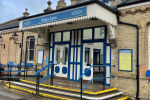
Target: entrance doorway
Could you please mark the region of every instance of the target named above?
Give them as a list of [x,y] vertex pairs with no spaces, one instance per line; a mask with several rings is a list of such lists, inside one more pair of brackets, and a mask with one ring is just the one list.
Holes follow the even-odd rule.
[[59,78],[64,77],[66,78],[68,75],[68,59],[69,55],[68,57],[69,53],[69,45],[67,44],[63,45],[55,45],[54,60],[55,64],[58,64],[54,66],[54,74],[56,74],[56,76],[61,77]]
[[[84,71],[90,67],[90,66],[95,65],[103,65],[103,53],[104,43],[102,42],[97,42],[95,43],[84,43],[83,52],[84,50],[83,55],[83,71],[86,72]],[[97,66],[96,67],[92,67],[90,70],[91,72],[92,73],[88,75],[88,74],[83,77],[84,80],[90,80],[94,78],[101,78],[105,76],[105,72],[103,67]],[[94,80],[93,83],[102,84],[103,84],[103,80]]]
[[[93,43],[93,65],[103,65],[103,49],[104,45],[103,47],[103,42],[99,42],[97,43]],[[101,78],[105,76],[105,72],[103,67],[96,66],[94,67],[93,68],[93,78]],[[94,80],[93,83],[102,84],[103,84],[103,80],[102,79],[100,80]]]

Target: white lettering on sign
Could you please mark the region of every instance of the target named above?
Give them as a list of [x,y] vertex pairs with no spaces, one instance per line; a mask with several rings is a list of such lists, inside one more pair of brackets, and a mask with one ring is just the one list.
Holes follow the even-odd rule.
[[27,25],[31,24],[31,21],[28,21],[23,24]]
[[54,17],[44,18],[43,18],[40,20],[44,23],[46,23],[50,21],[58,19],[57,18],[57,16]]
[[73,11],[71,15],[78,15],[82,13],[84,11],[82,10],[76,10],[74,11]]

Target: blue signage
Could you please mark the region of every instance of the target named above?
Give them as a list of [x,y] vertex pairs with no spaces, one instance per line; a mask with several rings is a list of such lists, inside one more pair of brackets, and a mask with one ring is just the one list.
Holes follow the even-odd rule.
[[75,8],[77,9],[68,10],[66,11],[53,14],[40,17],[36,18],[35,18],[28,20],[23,21],[23,27],[28,27],[29,26],[41,24],[46,23],[57,21],[71,18],[82,16],[87,15],[87,7],[85,6],[86,7]]

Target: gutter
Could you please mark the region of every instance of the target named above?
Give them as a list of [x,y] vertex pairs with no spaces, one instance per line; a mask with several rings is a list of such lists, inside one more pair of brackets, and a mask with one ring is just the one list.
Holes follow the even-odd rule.
[[120,21],[119,17],[119,13],[118,11],[117,17],[118,23],[121,24],[128,25],[136,28],[137,32],[137,65],[136,63],[137,73],[136,77],[137,81],[137,89],[136,96],[136,100],[140,100],[139,95],[139,66],[140,68],[139,61],[139,31],[140,27],[136,24],[133,24]]

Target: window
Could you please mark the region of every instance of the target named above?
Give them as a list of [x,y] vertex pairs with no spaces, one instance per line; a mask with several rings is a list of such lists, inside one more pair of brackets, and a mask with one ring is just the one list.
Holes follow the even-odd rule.
[[63,32],[63,41],[70,41],[70,31],[66,31],[68,32]]
[[61,40],[61,32],[57,32],[56,34],[55,32],[55,42],[60,42]]
[[91,52],[90,48],[86,47],[85,48],[85,66],[91,66]]
[[83,40],[91,40],[92,38],[92,28],[90,29],[84,29],[83,32]]
[[54,55],[56,55],[55,59],[55,63],[58,64],[60,64],[60,48],[58,46],[56,49],[56,54]]
[[68,48],[67,47],[63,47],[63,57],[62,61],[63,59],[62,64],[67,65],[68,63]]
[[29,38],[29,43],[28,52],[29,53],[28,56],[29,54],[28,59],[29,62],[33,62],[34,56],[34,50],[35,38]]
[[105,27],[97,27],[99,28],[95,28],[94,37],[94,39],[104,39],[105,35]]

